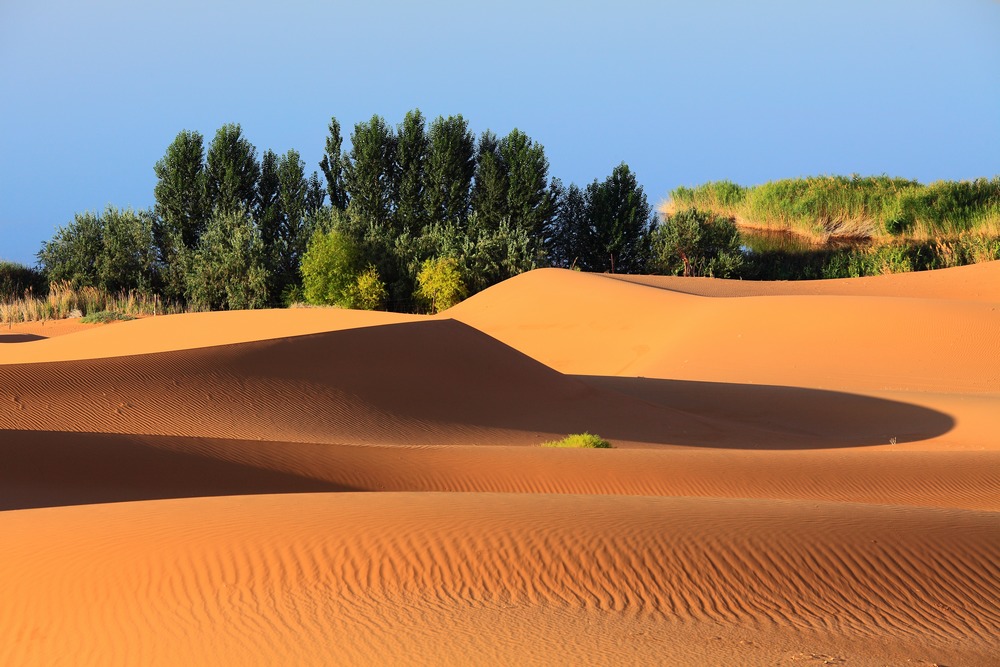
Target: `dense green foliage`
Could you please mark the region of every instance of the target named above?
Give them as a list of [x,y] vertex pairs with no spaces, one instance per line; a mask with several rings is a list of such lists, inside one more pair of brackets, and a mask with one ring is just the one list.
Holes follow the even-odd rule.
[[349,302],[351,287],[356,281],[358,263],[358,252],[355,244],[346,235],[335,229],[316,229],[302,258],[301,265],[304,295],[307,303],[318,305],[343,305]]
[[27,294],[40,295],[44,296],[48,288],[48,283],[45,274],[41,271],[18,263],[0,260],[0,302],[10,302],[23,297]]
[[109,292],[132,290],[150,291],[154,286],[155,274],[155,249],[153,239],[153,213],[146,211],[121,210],[110,206],[101,214],[86,213],[77,215],[68,226],[59,228],[52,240],[45,242],[38,256],[39,262],[50,281],[67,281],[75,287],[93,286]]
[[968,230],[1000,236],[1000,177],[967,181],[940,181],[926,186],[916,181],[890,177],[825,176],[819,177],[779,180],[752,187],[742,187],[727,181],[712,182],[693,188],[678,188],[671,192],[668,211],[693,206],[737,219],[741,225],[793,230],[816,237],[831,236],[925,238],[952,237]]
[[258,230],[247,212],[220,212],[212,217],[196,249],[188,278],[188,301],[194,308],[204,310],[229,310],[267,307],[268,303],[268,285],[269,279],[264,246]]
[[662,224],[652,233],[650,267],[651,272],[673,275],[728,278],[737,276],[744,262],[739,231],[732,219],[691,208],[666,217]]
[[602,449],[613,448],[610,442],[598,436],[586,432],[581,434],[572,434],[561,440],[542,443],[542,446],[548,448],[591,448]]
[[457,261],[450,257],[442,257],[435,259],[429,259],[424,262],[417,277],[418,288],[415,295],[420,299],[431,314],[436,314],[455,305],[465,298],[467,293]]
[[[653,221],[652,210],[637,179],[626,164],[622,163],[602,182],[595,179],[583,192],[573,184],[564,195],[558,198],[554,216],[541,230],[551,251],[551,260],[554,266],[577,267],[587,271],[621,273],[639,273],[645,270],[649,251],[649,235]],[[561,183],[555,182],[552,189],[561,194]]]

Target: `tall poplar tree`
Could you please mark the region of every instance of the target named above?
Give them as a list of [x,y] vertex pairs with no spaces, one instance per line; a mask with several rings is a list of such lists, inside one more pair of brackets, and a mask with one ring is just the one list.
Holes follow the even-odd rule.
[[280,186],[278,172],[278,156],[268,148],[261,157],[261,172],[258,184],[255,215],[265,249],[269,253],[274,249],[279,233],[279,228],[281,224],[281,204],[279,196]]
[[157,181],[154,187],[155,207],[154,211],[153,234],[161,269],[162,289],[165,296],[172,301],[184,299],[188,258],[191,251],[196,247],[208,221],[210,208],[207,200],[204,145],[202,135],[194,131],[182,130],[168,147],[164,157],[153,166]]
[[209,203],[213,210],[225,213],[244,211],[249,212],[253,210],[257,194],[257,184],[260,174],[260,166],[257,161],[255,147],[243,136],[240,124],[226,124],[219,129],[207,152],[206,185]]
[[468,122],[460,115],[445,118],[440,116],[431,123],[429,131],[429,151],[426,169],[427,177],[427,209],[431,222],[450,223],[463,228],[467,221],[470,207],[471,189],[475,168],[475,138],[468,128]]
[[587,217],[589,224],[589,237],[583,244],[580,263],[582,269],[598,272],[634,273],[643,271],[647,254],[648,233],[652,210],[641,187],[627,165],[623,161],[602,183],[596,180],[587,187],[585,194]]
[[305,220],[309,210],[310,183],[305,176],[305,164],[296,150],[290,150],[279,158],[277,168],[277,175],[279,183],[280,223],[272,254],[273,262],[271,269],[271,295],[273,301],[277,301],[288,288],[298,283],[298,266],[308,240],[305,225]]
[[475,214],[477,225],[485,230],[497,230],[501,221],[509,215],[508,202],[508,182],[506,165],[500,151],[500,143],[493,131],[487,130],[482,133],[478,142],[473,188],[471,198],[471,207]]
[[552,214],[553,207],[548,188],[548,174],[549,164],[542,145],[534,142],[524,133],[515,128],[500,142],[499,151],[506,169],[508,186],[507,195],[507,206],[512,223],[524,230],[530,238],[541,238],[542,233]]
[[382,117],[374,115],[369,122],[356,124],[351,137],[352,147],[348,160],[344,166],[344,180],[350,199],[352,214],[368,225],[379,228],[386,228],[392,217],[397,185],[396,152],[396,138],[393,129],[387,125]]
[[554,214],[544,235],[546,250],[550,264],[557,267],[570,268],[577,265],[581,257],[587,252],[586,246],[591,236],[585,197],[582,188],[572,183],[568,188],[564,188],[558,179],[553,179],[550,189],[551,195],[556,204]]
[[340,125],[336,118],[332,117],[329,126],[329,134],[326,140],[324,155],[319,164],[326,180],[326,186],[332,207],[341,211],[346,210],[349,200],[344,179],[344,166],[347,158],[342,149],[342,138]]
[[426,120],[418,108],[408,112],[397,131],[397,161],[399,172],[399,183],[397,196],[395,229],[398,233],[407,231],[413,234],[419,234],[425,226],[426,220],[425,187],[426,179],[425,168],[429,145],[426,130]]

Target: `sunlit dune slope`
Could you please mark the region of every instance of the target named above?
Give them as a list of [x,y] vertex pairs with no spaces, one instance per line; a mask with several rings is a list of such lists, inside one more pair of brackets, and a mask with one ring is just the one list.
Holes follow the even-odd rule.
[[[563,372],[587,375],[617,375],[759,383],[854,390],[915,389],[919,390],[1000,391],[1000,303],[905,297],[803,295],[735,298],[706,298],[570,271],[551,269],[524,274],[485,291],[451,309],[448,314]],[[988,267],[1000,276],[1000,262]],[[913,324],[933,321],[933,326]]]

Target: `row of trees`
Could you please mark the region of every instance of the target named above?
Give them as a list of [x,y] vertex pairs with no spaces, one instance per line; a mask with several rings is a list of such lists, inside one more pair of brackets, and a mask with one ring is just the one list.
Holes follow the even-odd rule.
[[[476,138],[461,115],[426,120],[419,110],[413,110],[394,128],[378,116],[354,126],[346,151],[337,118],[331,120],[319,171],[308,174],[301,156],[293,149],[279,155],[268,149],[260,156],[235,123],[222,126],[206,149],[202,134],[182,130],[156,164],[155,207],[147,212],[108,207],[102,214],[83,213],[44,244],[37,257],[51,279],[96,286],[111,291],[134,289],[158,292],[169,300],[209,309],[261,307],[305,299],[356,306],[410,310],[420,308],[420,300],[439,302],[427,285],[458,282],[457,293],[472,293],[537,266],[577,267],[589,271],[638,272],[650,268],[657,225],[642,188],[624,162],[605,179],[582,188],[551,177],[543,146],[517,129],[500,138],[488,129]],[[304,286],[303,278],[332,281],[334,285]]]

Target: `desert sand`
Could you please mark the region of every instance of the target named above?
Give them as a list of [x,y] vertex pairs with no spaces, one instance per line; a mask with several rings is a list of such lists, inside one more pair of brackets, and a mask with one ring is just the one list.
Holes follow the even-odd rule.
[[[0,329],[0,665],[382,665],[999,665],[1000,643],[1000,262],[971,267],[851,280],[779,283],[597,275],[551,269],[533,271],[486,290],[436,317],[311,309],[169,315],[107,325],[56,323]],[[612,450],[546,449],[540,443],[585,430],[612,440]]]

